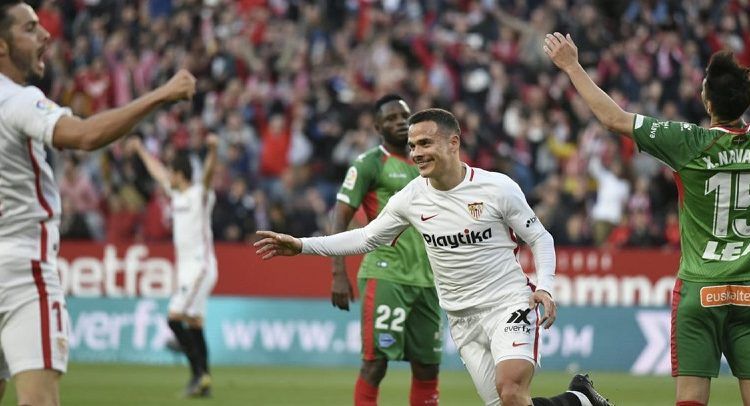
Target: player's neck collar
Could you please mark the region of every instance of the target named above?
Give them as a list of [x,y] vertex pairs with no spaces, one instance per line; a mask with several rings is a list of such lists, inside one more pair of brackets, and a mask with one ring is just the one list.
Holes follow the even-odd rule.
[[390,158],[391,157],[401,160],[408,163],[411,163],[407,156],[392,153],[386,148],[384,144],[380,144],[378,147],[386,156]]
[[461,161],[462,177],[460,181],[455,185],[449,189],[445,190],[439,189],[434,187],[432,183],[432,179],[425,179],[428,186],[434,191],[441,193],[447,193],[457,188],[464,183],[468,182],[472,182],[474,178],[474,169],[467,164]]
[[725,124],[721,123],[714,124],[709,128],[712,130],[717,130],[732,134],[747,134],[750,130],[750,126],[741,119],[734,122]]

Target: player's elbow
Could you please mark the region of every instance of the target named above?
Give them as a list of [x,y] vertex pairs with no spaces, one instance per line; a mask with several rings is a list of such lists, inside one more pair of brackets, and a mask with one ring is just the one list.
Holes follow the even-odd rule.
[[628,136],[632,133],[632,119],[630,118],[630,114],[618,108],[617,111],[613,111],[601,118],[602,125],[609,131]]
[[55,147],[63,149],[76,149],[88,151],[94,150],[102,146],[102,143],[97,141],[103,138],[103,131],[93,126],[86,125],[84,121],[76,117],[63,117],[58,121],[53,134],[53,143]]
[[92,151],[97,149],[101,147],[101,145],[92,137],[86,136],[82,136],[84,137],[81,137],[77,148],[86,151]]

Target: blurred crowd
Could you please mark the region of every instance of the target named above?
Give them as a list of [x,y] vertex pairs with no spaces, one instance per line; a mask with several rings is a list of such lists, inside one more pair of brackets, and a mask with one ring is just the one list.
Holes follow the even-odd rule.
[[[541,47],[544,34],[555,31],[570,33],[579,48],[581,64],[624,109],[656,117],[708,124],[699,94],[705,66],[713,51],[730,48],[744,65],[750,65],[750,0],[673,0],[234,0],[45,0],[37,8],[41,22],[54,36],[46,77],[39,85],[54,99],[84,117],[126,103],[163,82],[179,68],[186,67],[198,77],[198,92],[191,103],[177,103],[154,114],[134,131],[150,152],[167,162],[178,150],[190,150],[199,176],[206,134],[220,135],[219,162],[214,182],[218,202],[212,218],[216,240],[249,241],[256,229],[269,229],[304,236],[326,233],[329,212],[347,167],[358,155],[380,142],[373,126],[372,102],[386,93],[402,94],[414,110],[438,106],[454,112],[462,125],[463,160],[471,165],[506,173],[520,184],[538,215],[560,246],[678,247],[677,194],[671,170],[636,150],[631,141],[602,129],[564,75],[550,64]],[[54,156],[63,196],[63,237],[114,242],[170,240],[169,198],[148,176],[140,161],[120,144],[90,154],[62,151]]]

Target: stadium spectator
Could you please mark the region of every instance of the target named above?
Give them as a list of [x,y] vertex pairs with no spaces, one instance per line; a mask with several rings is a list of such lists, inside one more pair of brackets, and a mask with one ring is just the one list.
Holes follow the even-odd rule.
[[[117,7],[104,7],[105,2],[44,2],[60,8],[61,36],[50,45],[50,74],[43,82],[53,100],[70,105],[75,113],[88,116],[95,105],[79,82],[70,79],[92,72],[94,64],[101,64],[110,87],[106,102],[115,105],[139,96],[182,66],[189,66],[200,79],[192,110],[206,129],[223,135],[226,131],[244,134],[220,147],[222,159],[233,143],[242,157],[222,184],[244,175],[251,194],[279,177],[278,169],[302,167],[311,174],[308,182],[294,184],[294,188],[316,187],[330,210],[347,166],[332,158],[335,150],[379,94],[398,89],[416,108],[445,107],[455,110],[467,132],[465,159],[484,168],[502,170],[519,182],[533,205],[538,201],[531,191],[552,175],[561,176],[566,186],[574,175],[585,185],[581,202],[590,217],[597,197],[586,172],[571,172],[571,166],[587,167],[589,156],[572,153],[577,147],[587,150],[585,132],[594,117],[563,74],[542,64],[526,69],[540,55],[532,38],[551,29],[566,29],[586,44],[580,59],[599,84],[623,106],[638,107],[652,115],[699,123],[706,118],[698,92],[708,55],[721,48],[734,49],[741,61],[750,55],[749,3],[732,0],[717,2],[591,2],[587,0],[428,2],[330,2],[329,8],[299,2],[211,1],[161,2],[152,16],[153,2],[129,2]],[[655,162],[640,154],[622,159],[625,172],[648,179],[653,223],[664,224],[668,209],[678,203],[672,174],[663,175]],[[171,108],[146,121],[138,130],[160,145],[148,148],[158,152],[171,142],[178,149],[189,148],[189,131],[181,127],[180,108]],[[288,146],[262,146],[261,138],[271,115],[282,112],[291,140]],[[300,139],[308,141],[314,152],[273,162],[270,175],[260,175],[261,154],[272,150],[296,154]],[[94,185],[104,200],[107,192],[133,181],[120,175],[122,157],[114,156],[110,164],[113,173]],[[591,235],[593,224],[584,222],[584,233]],[[99,157],[90,157],[91,167],[100,165]],[[606,167],[612,157],[601,156]],[[262,214],[269,218],[270,203]],[[323,233],[325,224],[311,233]],[[71,158],[63,155],[58,166]],[[238,173],[248,164],[247,174]]]
[[611,162],[608,169],[603,165],[599,157],[594,157],[589,162],[589,171],[597,182],[597,191],[596,198],[592,212],[592,219],[594,223],[594,240],[595,244],[600,245],[606,241],[612,229],[620,224],[628,199],[630,192],[630,185],[623,177],[623,165],[618,159]]
[[249,192],[245,180],[241,177],[234,179],[228,191],[227,192],[218,194],[216,208],[213,219],[214,234],[221,237],[222,240],[233,242],[242,242],[252,233],[257,229],[256,225],[258,221],[256,217],[263,207],[257,196],[263,192],[257,191],[255,196]]
[[[626,111],[597,86],[579,63],[577,48],[571,37],[556,32],[546,36],[543,48],[557,67],[566,74],[596,116],[608,129],[633,139],[641,150],[664,162],[680,181],[679,221],[680,225],[681,259],[673,294],[671,345],[672,374],[676,379],[676,406],[698,406],[708,404],[711,380],[719,375],[721,355],[726,357],[744,400],[750,399],[750,361],[746,355],[750,346],[747,336],[750,313],[742,309],[747,305],[746,296],[750,290],[750,275],[748,271],[747,240],[750,230],[746,216],[750,198],[748,194],[748,159],[740,158],[750,147],[750,127],[742,117],[750,105],[750,68],[739,65],[731,52],[725,50],[714,53],[710,58],[700,93],[711,123],[705,128],[681,121],[668,121]],[[635,211],[635,231],[628,242],[651,244],[656,234],[649,231],[648,219],[644,212]]]
[[99,194],[89,176],[84,171],[80,170],[77,160],[74,158],[67,162],[63,170],[63,176],[60,181],[60,191],[61,199],[66,200],[71,204],[67,208],[73,211],[72,216],[81,216],[86,223],[88,238],[100,240],[104,237],[93,233],[102,230],[102,223],[104,220],[101,215],[99,209],[101,204]]
[[[72,115],[70,109],[62,108],[47,98],[39,88],[28,83],[42,79],[45,73],[44,57],[51,40],[50,33],[41,25],[35,11],[23,1],[4,1],[0,6],[0,91],[2,126],[0,133],[0,159],[3,163],[4,182],[0,192],[3,214],[0,218],[0,265],[3,283],[0,287],[0,316],[3,320],[1,328],[0,397],[8,378],[13,377],[19,405],[56,405],[60,403],[58,387],[61,374],[66,371],[68,358],[68,317],[57,267],[61,202],[61,195],[48,162],[45,148],[94,150],[109,144],[125,134],[142,118],[165,103],[191,98],[195,91],[195,79],[188,71],[180,70],[167,83],[127,105],[82,119]],[[75,209],[69,197],[70,208]]]

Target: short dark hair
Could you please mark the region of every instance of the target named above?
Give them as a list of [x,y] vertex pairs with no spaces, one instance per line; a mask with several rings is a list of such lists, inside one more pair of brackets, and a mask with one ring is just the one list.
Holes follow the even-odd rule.
[[380,109],[386,104],[395,101],[403,101],[406,103],[404,99],[400,96],[396,94],[388,94],[381,97],[375,102],[374,108],[374,112],[377,116],[380,113]]
[[429,108],[413,114],[408,120],[408,125],[410,126],[422,122],[431,121],[436,123],[439,131],[443,132],[447,135],[452,134],[462,135],[458,121],[453,114],[446,110],[435,108]]
[[186,151],[178,151],[170,164],[173,171],[180,173],[184,176],[187,181],[192,181],[193,170],[189,155]]
[[731,51],[720,51],[713,54],[706,70],[705,95],[706,99],[711,102],[713,112],[716,117],[725,120],[734,120],[742,116],[750,105],[750,69],[739,65]]
[[0,37],[10,41],[10,28],[14,21],[13,16],[9,14],[9,10],[13,7],[19,4],[24,4],[24,1],[20,0],[0,0]]

